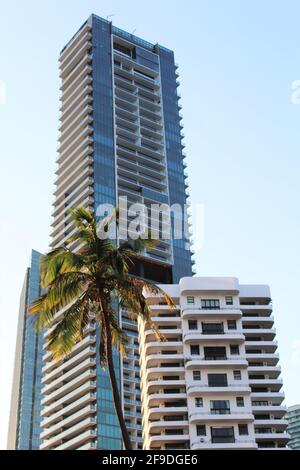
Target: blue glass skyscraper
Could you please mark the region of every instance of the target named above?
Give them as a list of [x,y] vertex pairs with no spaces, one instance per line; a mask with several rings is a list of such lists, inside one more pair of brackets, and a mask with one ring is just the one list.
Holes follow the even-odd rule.
[[30,264],[26,272],[24,283],[21,296],[17,335],[17,340],[11,406],[11,411],[9,428],[8,445],[9,449],[28,450],[39,450],[40,442],[41,383],[42,375],[43,340],[42,333],[38,334],[35,329],[34,318],[27,315],[29,306],[40,294],[39,260],[41,255],[36,251],[32,249]]

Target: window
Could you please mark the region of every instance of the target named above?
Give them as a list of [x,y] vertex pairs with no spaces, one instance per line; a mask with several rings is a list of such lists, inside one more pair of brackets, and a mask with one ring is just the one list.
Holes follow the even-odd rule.
[[203,407],[203,398],[201,397],[196,397],[195,400],[195,406],[198,407]]
[[197,330],[198,326],[197,321],[195,320],[189,320],[188,323],[189,330]]
[[226,305],[233,305],[233,297],[231,296],[226,296],[225,299]]
[[230,401],[228,400],[211,400],[210,402],[210,406],[211,414],[230,414]]
[[229,320],[227,321],[228,329],[229,330],[236,330],[237,328],[236,320]]
[[197,370],[193,371],[193,380],[198,381],[202,380],[201,379],[201,372],[200,370]]
[[236,397],[236,403],[237,407],[244,407],[244,398],[242,397]]
[[234,370],[233,372],[234,380],[241,380],[241,371],[239,370]]
[[237,345],[230,345],[230,354],[233,355],[239,355],[239,346]]
[[206,436],[206,426],[204,425],[197,425],[196,428],[197,436]]
[[228,428],[211,428],[211,433],[212,443],[234,443],[235,441],[234,434],[234,430],[233,426]]
[[202,333],[205,334],[213,334],[211,335],[218,334],[223,334],[224,332],[224,330],[223,323],[203,323],[202,321]]
[[247,424],[239,424],[238,427],[239,431],[239,435],[248,435],[248,428]]
[[227,380],[227,374],[208,374],[208,385],[211,387],[223,387],[228,385]]
[[194,296],[187,296],[187,303],[190,304],[194,304]]
[[227,359],[226,354],[226,348],[224,347],[204,347],[204,352],[205,360],[225,360]]
[[198,355],[200,354],[200,350],[199,345],[191,345],[190,347],[191,355]]
[[220,301],[217,299],[202,299],[201,302],[201,308],[206,309],[220,309]]

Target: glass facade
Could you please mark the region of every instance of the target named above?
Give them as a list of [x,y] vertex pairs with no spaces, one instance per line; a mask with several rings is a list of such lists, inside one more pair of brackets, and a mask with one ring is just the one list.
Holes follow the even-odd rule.
[[[183,161],[183,151],[177,90],[176,75],[176,70],[173,52],[157,44],[156,49],[160,59],[161,80],[164,117],[164,122],[168,175],[169,195],[169,205],[178,204],[183,208],[187,201]],[[192,270],[191,252],[187,248],[189,245],[189,240],[185,238],[173,240],[173,282],[178,283],[181,277],[193,275]]]
[[290,440],[288,444],[289,447],[294,450],[300,450],[300,405],[289,407],[286,416],[287,421],[288,419],[288,426],[287,430],[290,436]]
[[[111,204],[115,206],[116,202],[115,164],[113,114],[112,68],[111,35],[111,28],[110,23],[103,19],[93,16],[92,21],[93,34],[92,38],[93,52],[93,98],[94,106],[93,111],[94,133],[94,189],[95,211],[100,204]],[[108,371],[100,368],[99,361],[100,333],[98,328],[96,332],[97,366],[97,440],[99,449],[121,449],[122,444],[120,430],[115,412],[109,376]],[[120,360],[118,351],[114,350],[115,371],[120,384]]]
[[40,294],[39,262],[41,254],[33,250],[31,257],[31,262],[26,275],[26,292],[23,305],[20,306],[20,315],[24,315],[24,322],[22,346],[21,367],[21,376],[19,394],[19,402],[16,445],[16,449],[23,450],[35,450],[39,449],[41,427],[40,429],[41,391],[43,345],[43,333],[38,334],[35,330],[35,318],[26,316],[29,306]]
[[[155,198],[159,203],[179,204],[182,208],[187,202],[186,188],[183,161],[184,157],[180,123],[181,119],[178,101],[176,68],[173,51],[158,44],[154,45],[114,26],[108,21],[93,15],[92,19],[93,29],[93,51],[94,107],[95,157],[95,170],[99,169],[95,175],[96,203],[103,202],[115,203],[115,194],[113,190],[115,186],[114,173],[116,164],[114,154],[113,129],[113,101],[111,57],[111,34],[118,36],[135,45],[135,62],[160,73],[164,122],[164,127],[168,180],[168,195],[159,194],[156,192]],[[181,277],[193,275],[191,253],[189,249],[189,239],[185,238],[172,240],[173,257],[172,276],[172,282],[178,282]],[[147,198],[152,191],[143,187],[141,193]],[[186,224],[186,219],[182,222]]]
[[100,18],[93,16],[92,21],[93,34],[92,38],[93,56],[93,115],[94,131],[93,135],[94,141],[94,191],[95,207],[97,208],[99,204],[107,203],[115,205],[116,201],[115,164],[114,139],[114,129],[112,77],[112,61],[110,23]]
[[[155,45],[113,26],[110,22],[93,14],[89,20],[92,27],[93,122],[94,190],[95,209],[101,204],[105,203],[116,205],[117,196],[120,192],[121,183],[117,180],[117,145],[121,146],[115,139],[115,123],[116,116],[114,98],[114,66],[120,67],[122,58],[116,60],[112,46],[117,36],[128,42],[128,47],[135,45],[133,50],[128,49],[128,57],[141,66],[150,70],[159,75],[161,98],[164,119],[163,120],[167,186],[166,191],[160,192],[149,187],[145,184],[140,187],[139,191],[143,199],[171,205],[177,203],[183,207],[186,202],[186,190],[184,174],[183,151],[177,90],[176,71],[173,52],[159,45]],[[108,373],[99,367],[99,357],[97,357],[97,447],[101,449],[121,449],[121,438],[113,403],[110,383]],[[190,276],[192,272],[191,256],[187,239],[181,240],[172,240],[172,279],[174,283],[184,276]],[[115,350],[114,357],[116,368],[116,372],[119,377],[121,390],[120,361],[119,353]],[[131,388],[123,384],[125,388],[124,403],[131,401],[131,395],[125,393]],[[119,53],[126,55],[126,44],[116,46]],[[99,348],[99,331],[96,331],[97,355]],[[129,69],[124,66],[122,79],[126,81],[126,73]],[[130,148],[126,148],[125,152],[130,152]],[[126,97],[126,90],[122,95]],[[129,374],[134,373],[133,369]]]

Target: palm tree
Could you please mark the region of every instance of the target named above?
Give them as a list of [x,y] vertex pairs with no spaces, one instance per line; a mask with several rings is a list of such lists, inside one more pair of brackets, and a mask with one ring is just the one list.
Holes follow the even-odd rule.
[[[156,294],[161,294],[169,305],[173,306],[172,301],[163,290],[150,281],[131,275],[129,269],[134,260],[144,248],[151,246],[151,241],[142,239],[126,241],[119,247],[111,240],[97,237],[97,224],[94,216],[82,206],[71,212],[71,217],[76,228],[75,232],[67,242],[67,246],[57,248],[42,257],[40,266],[41,286],[46,290],[30,307],[29,314],[36,314],[36,327],[38,331],[52,327],[46,348],[51,352],[54,360],[65,358],[75,344],[83,338],[87,326],[93,318],[98,322],[100,333],[100,347],[99,354],[101,367],[108,367],[115,408],[121,431],[125,449],[131,449],[130,437],[124,419],[119,390],[114,368],[112,352],[114,346],[118,347],[121,352],[126,354],[125,344],[126,336],[119,327],[117,314],[118,310],[114,307],[116,299],[120,307],[128,309],[132,318],[142,317],[162,340],[163,339],[151,321],[149,308],[143,294],[144,289]],[[105,219],[100,225],[106,232],[111,221]],[[80,247],[75,252],[68,248],[72,244]]]

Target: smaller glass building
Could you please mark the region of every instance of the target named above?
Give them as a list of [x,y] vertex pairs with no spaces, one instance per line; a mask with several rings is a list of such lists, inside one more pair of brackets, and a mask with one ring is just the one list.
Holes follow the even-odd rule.
[[289,407],[287,412],[286,417],[288,421],[288,432],[290,436],[290,440],[288,445],[291,449],[296,450],[300,450],[300,404],[297,405]]
[[33,249],[30,260],[30,265],[27,269],[22,290],[20,304],[18,323],[14,373],[13,380],[11,404],[8,439],[8,449],[21,450],[38,450],[40,443],[40,427],[42,363],[43,347],[43,333],[38,334],[35,329],[35,318],[27,316],[28,309],[30,305],[40,294],[40,287],[39,264],[41,254]]

